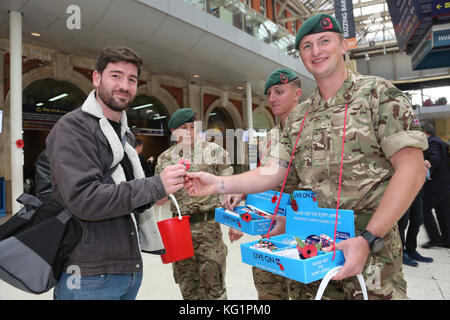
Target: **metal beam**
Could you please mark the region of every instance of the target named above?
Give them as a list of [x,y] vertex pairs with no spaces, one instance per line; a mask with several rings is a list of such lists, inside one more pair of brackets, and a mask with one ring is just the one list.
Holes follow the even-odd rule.
[[282,13],[285,9],[289,1],[290,0],[283,0],[283,1],[280,8],[277,13],[276,18],[276,22],[280,18]]
[[313,15],[317,14],[317,13],[322,6],[326,3],[328,2],[328,0],[324,0],[318,5],[316,5],[314,10],[312,14]]

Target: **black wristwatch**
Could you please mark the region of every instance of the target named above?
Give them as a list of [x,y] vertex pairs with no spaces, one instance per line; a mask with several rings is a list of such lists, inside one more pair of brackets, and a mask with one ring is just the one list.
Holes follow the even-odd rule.
[[361,236],[368,242],[370,249],[370,251],[374,254],[376,254],[382,251],[384,247],[384,243],[383,239],[377,237],[367,230],[363,230],[360,235]]

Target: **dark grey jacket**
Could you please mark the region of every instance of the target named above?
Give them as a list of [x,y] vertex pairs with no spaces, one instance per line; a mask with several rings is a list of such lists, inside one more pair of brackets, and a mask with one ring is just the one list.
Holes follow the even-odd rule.
[[[123,157],[124,148],[113,128],[104,116],[100,106],[95,98],[95,91],[92,91],[81,108],[76,109],[62,117],[50,132],[46,142],[51,165],[53,197],[57,202],[69,209],[80,222],[83,230],[82,238],[70,256],[66,266],[77,265],[81,270],[81,275],[89,275],[107,273],[142,272],[142,265],[136,220],[131,212],[135,209],[163,198],[167,194],[159,176],[145,178],[138,156],[133,147],[134,138],[127,126],[126,114],[124,112],[121,119],[122,133],[126,138],[125,151],[132,163],[135,179],[127,182],[122,168],[119,164],[106,185],[101,182],[104,174],[119,163]],[[162,249],[162,242],[157,242],[157,249]],[[159,236],[159,231],[152,230]]]
[[50,165],[48,157],[45,148],[38,156],[36,161],[35,178],[35,194],[38,196],[51,190],[51,184]]

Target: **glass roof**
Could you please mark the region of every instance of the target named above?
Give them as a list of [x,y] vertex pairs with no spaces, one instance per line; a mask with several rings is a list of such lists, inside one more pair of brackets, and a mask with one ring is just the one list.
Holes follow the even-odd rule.
[[[389,13],[387,4],[385,0],[353,0],[353,10],[355,21],[356,35],[358,48],[364,48],[378,46],[396,46],[397,44],[393,27]],[[292,10],[296,10],[303,20],[314,14],[322,12],[325,13],[334,14],[334,0],[287,0],[287,5]]]

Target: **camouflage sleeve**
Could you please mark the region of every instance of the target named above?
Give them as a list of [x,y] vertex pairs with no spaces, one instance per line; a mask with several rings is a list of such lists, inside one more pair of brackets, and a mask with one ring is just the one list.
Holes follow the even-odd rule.
[[377,86],[372,93],[373,101],[373,115],[374,127],[377,133],[377,138],[385,155],[388,159],[399,150],[406,147],[416,147],[425,150],[428,146],[427,140],[425,134],[421,132],[409,100],[402,92],[388,81],[381,81]]
[[266,136],[261,142],[259,146],[260,163],[260,167],[266,165],[269,161],[271,157],[270,153],[271,151],[270,149],[272,145],[276,145],[280,139],[281,131],[279,126],[277,126],[268,131]]
[[158,157],[157,162],[155,168],[155,174],[160,174],[162,170],[162,166],[160,164],[160,160]]
[[169,164],[165,163],[167,162],[165,159],[166,152],[163,152],[163,153],[159,155],[156,161],[157,161],[155,168],[155,174],[160,174],[163,169]]
[[[291,133],[291,126],[290,122],[286,121],[286,128],[282,131],[274,132],[272,135],[272,141],[269,147],[266,152],[266,164],[269,159],[269,157],[277,161],[278,165],[282,166],[287,168],[291,157],[292,149],[290,137]],[[279,140],[275,135],[278,133]]]
[[223,163],[217,165],[217,173],[219,176],[223,176],[232,175],[234,171],[233,166],[232,168],[231,161],[229,155],[227,151],[223,149],[224,155],[224,159]]
[[231,165],[232,163],[230,159],[229,154],[224,148],[215,143],[208,142],[203,144],[202,148],[203,156],[203,162],[208,168],[208,172],[219,176],[232,175],[233,173],[233,168]]
[[266,137],[259,143],[258,149],[260,166],[263,166],[267,164],[268,160],[269,158],[270,160],[270,154],[267,152],[269,152],[268,147],[270,147],[271,139],[271,132],[273,129],[268,132],[267,133]]

